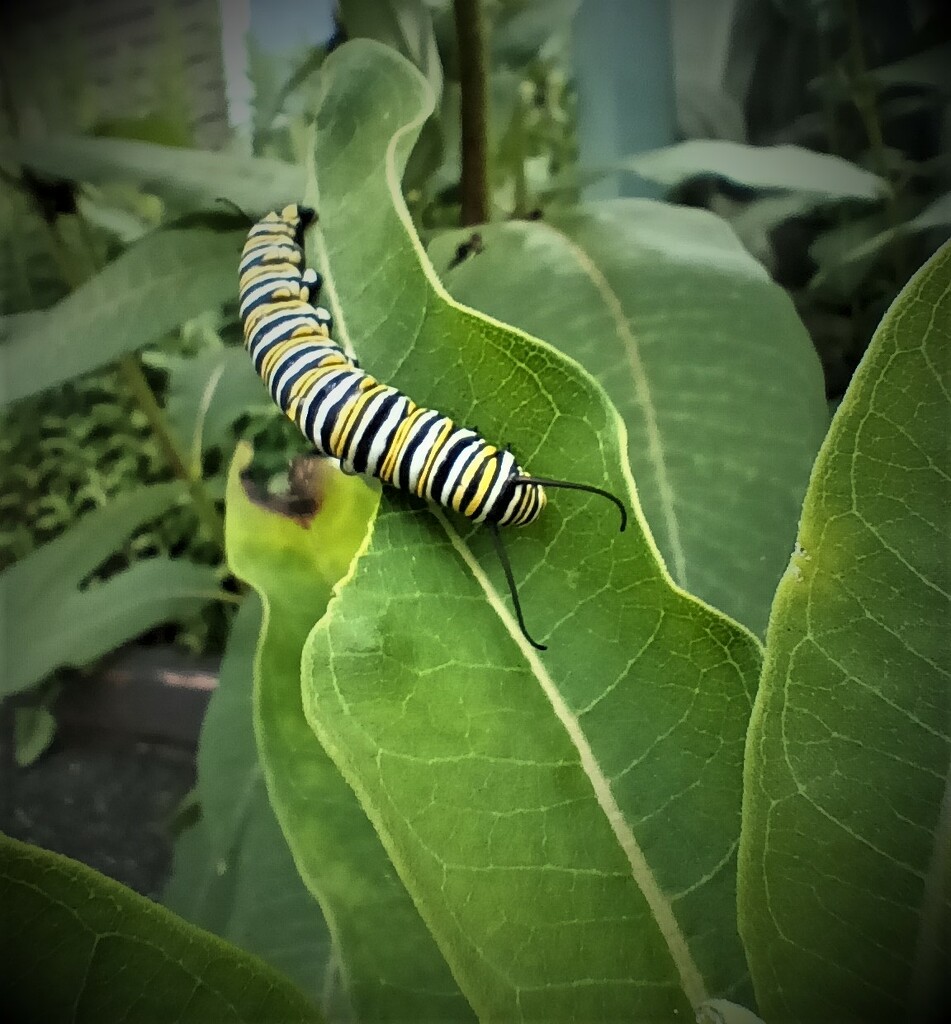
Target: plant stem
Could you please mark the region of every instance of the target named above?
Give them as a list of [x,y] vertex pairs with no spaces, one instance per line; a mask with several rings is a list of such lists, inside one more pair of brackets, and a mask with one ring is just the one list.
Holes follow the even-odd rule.
[[825,81],[821,91],[821,96],[827,136],[830,152],[837,156],[843,156],[844,148],[838,122],[835,99],[833,94],[836,87],[836,64],[832,56],[827,29],[820,22],[816,27],[816,31],[820,68]]
[[529,207],[529,194],[525,171],[526,150],[525,141],[525,134],[526,108],[524,100],[520,92],[512,121],[512,132],[514,156],[513,161],[514,185],[514,207],[512,213],[513,218],[517,219],[526,217]]
[[486,223],[489,219],[488,156],[488,98],[486,40],[485,23],[480,0],[453,0],[459,56],[461,99],[461,184],[462,200],[461,223],[465,226]]
[[851,66],[852,90],[852,99],[861,118],[877,173],[889,186],[885,204],[886,214],[891,235],[888,245],[896,277],[895,286],[900,289],[906,282],[908,275],[905,268],[905,247],[895,185],[889,173],[886,150],[874,87],[869,76],[862,39],[862,28],[856,0],[845,0],[849,22],[849,57]]
[[165,414],[158,402],[148,382],[137,354],[127,354],[119,358],[118,366],[120,373],[137,404],[147,419],[165,459],[176,475],[186,483],[198,516],[215,542],[224,546],[224,529],[221,517],[206,490],[200,474],[192,470],[176,439],[169,429]]

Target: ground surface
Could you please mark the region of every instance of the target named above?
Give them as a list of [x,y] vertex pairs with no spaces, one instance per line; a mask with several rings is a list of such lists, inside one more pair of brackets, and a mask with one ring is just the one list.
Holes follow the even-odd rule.
[[216,665],[207,659],[195,659],[169,648],[129,648],[83,675],[65,679],[56,711],[59,724],[53,744],[33,765],[17,767],[11,752],[12,719],[9,705],[0,712],[0,830],[15,838],[70,856],[151,898],[160,900],[170,869],[177,810],[195,782],[195,754],[202,717],[215,680]]
[[173,839],[171,828],[175,811],[194,783],[194,753],[185,748],[138,741],[89,731],[60,734],[51,749],[31,767],[14,769],[4,780],[2,831],[16,838],[72,857],[154,899],[160,899],[169,872]]

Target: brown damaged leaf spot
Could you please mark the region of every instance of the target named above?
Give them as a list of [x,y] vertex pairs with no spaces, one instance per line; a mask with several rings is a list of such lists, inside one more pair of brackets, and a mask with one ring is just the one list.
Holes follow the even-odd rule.
[[331,471],[330,460],[315,454],[297,456],[290,462],[288,470],[289,486],[286,494],[272,494],[254,480],[247,469],[240,474],[240,481],[245,494],[250,502],[263,509],[292,520],[303,529],[309,529],[320,510],[327,483],[327,474]]

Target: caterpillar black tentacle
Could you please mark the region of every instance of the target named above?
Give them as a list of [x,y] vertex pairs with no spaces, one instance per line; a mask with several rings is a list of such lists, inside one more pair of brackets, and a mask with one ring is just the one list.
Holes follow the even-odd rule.
[[332,339],[333,321],[329,310],[316,304],[323,281],[315,270],[304,268],[303,231],[315,218],[314,210],[294,204],[265,216],[250,229],[241,258],[239,304],[247,350],[276,403],[323,455],[338,459],[346,472],[375,476],[382,481],[492,527],[522,633],[536,649],[546,649],[531,638],[525,627],[512,572],[497,527],[532,523],[546,506],[545,486],[584,490],[610,499],[621,509],[623,531],[627,510],[618,498],[598,487],[529,477],[509,451],[490,444],[474,430],[458,427],[442,413],[419,406],[401,392],[372,378]]

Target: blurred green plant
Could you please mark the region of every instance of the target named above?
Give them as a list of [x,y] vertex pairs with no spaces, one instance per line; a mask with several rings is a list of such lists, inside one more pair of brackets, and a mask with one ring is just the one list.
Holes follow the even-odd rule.
[[[946,153],[946,125],[951,109],[951,43],[947,43],[947,15],[933,5],[902,5],[883,0],[774,0],[749,10],[749,19],[736,18],[729,50],[734,76],[744,68],[746,92],[734,98],[745,119],[745,142],[730,140],[734,118],[713,118],[707,130],[724,132],[722,139],[693,139],[661,151],[636,154],[614,165],[572,171],[553,184],[551,201],[609,173],[630,172],[669,188],[671,200],[708,207],[727,219],[747,247],[790,293],[822,359],[830,400],[840,399],[880,319],[910,275],[951,234],[951,166]],[[722,82],[708,83],[711,91],[731,96],[726,72]]]

